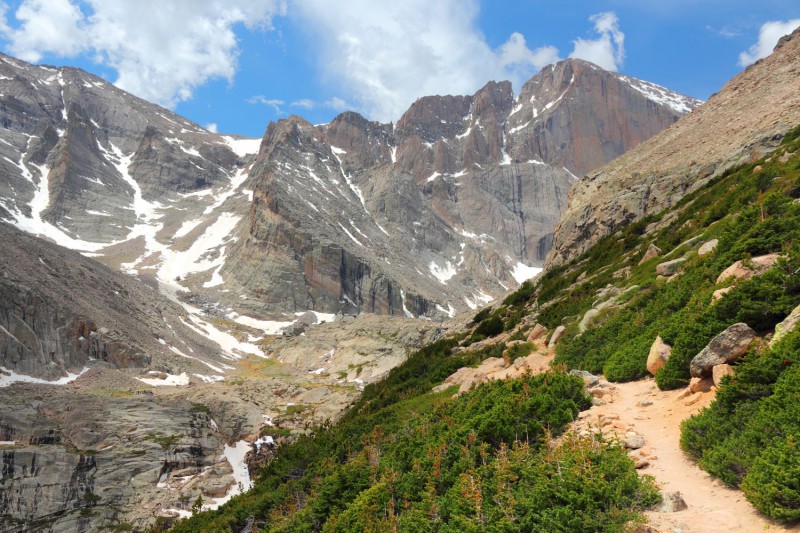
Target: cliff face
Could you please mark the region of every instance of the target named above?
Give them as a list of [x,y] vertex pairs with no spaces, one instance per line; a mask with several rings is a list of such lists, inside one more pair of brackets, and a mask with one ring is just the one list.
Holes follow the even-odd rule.
[[[0,219],[65,246],[94,254],[106,264],[154,281],[167,292],[191,291],[196,299],[219,303],[227,311],[261,316],[308,310],[332,312],[443,316],[501,294],[541,266],[574,176],[609,161],[688,112],[697,102],[648,83],[614,74],[579,60],[568,60],[541,71],[515,97],[509,82],[491,82],[471,96],[427,96],[416,101],[396,124],[378,124],[349,111],[326,125],[314,126],[295,116],[270,125],[262,142],[214,134],[172,113],[134,97],[83,71],[67,68],[38,67],[0,55],[0,139]],[[233,290],[249,293],[247,301],[235,296]]]
[[473,306],[518,284],[527,268],[540,266],[552,243],[552,230],[564,208],[566,194],[577,175],[608,161],[677,120],[699,102],[642,81],[610,73],[582,60],[569,60],[545,69],[526,84],[518,98],[513,95],[509,82],[491,82],[472,96],[431,96],[418,99],[395,125],[372,123],[354,113],[344,113],[328,125],[313,126],[297,116],[269,125],[257,161],[250,172],[254,194],[247,226],[222,271],[228,283],[256,293],[272,307],[295,310],[352,311],[421,315]]
[[687,193],[696,189],[731,166],[756,159],[775,147],[785,133],[800,122],[800,32],[796,31],[790,36],[783,39],[772,55],[749,67],[730,81],[706,103],[661,133],[603,167],[588,174],[575,185],[569,194],[569,207],[555,230],[554,245],[546,265],[557,265],[579,256],[601,238],[622,225],[663,210],[673,205]]

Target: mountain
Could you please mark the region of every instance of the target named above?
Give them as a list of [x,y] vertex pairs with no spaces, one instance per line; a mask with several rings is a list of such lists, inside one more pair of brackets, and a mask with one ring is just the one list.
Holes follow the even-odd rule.
[[[541,265],[551,245],[551,233],[575,176],[610,160],[669,125],[700,103],[645,82],[607,72],[582,60],[568,60],[545,69],[528,82],[516,98],[508,82],[491,82],[472,96],[434,96],[421,98],[394,124],[375,124],[351,112],[340,115],[329,124],[314,126],[296,116],[270,125],[249,178],[255,194],[246,231],[235,244],[221,273],[229,284],[234,281],[278,308],[416,315],[450,314],[467,306],[474,308],[533,274],[531,268]],[[263,276],[264,269],[280,275]]]
[[[296,116],[269,125],[262,140],[215,134],[77,69],[34,66],[0,54],[0,220],[0,356],[0,443],[3,453],[0,528],[4,530],[96,531],[140,529],[187,514],[199,495],[207,508],[217,507],[250,485],[245,453],[254,465],[272,458],[275,444],[303,438],[311,425],[335,418],[365,390],[370,391],[414,350],[430,344],[454,326],[411,317],[444,317],[482,304],[529,277],[543,261],[574,176],[603,163],[678,119],[698,102],[574,59],[560,63],[534,77],[515,98],[508,82],[490,83],[472,96],[423,97],[395,124],[377,124],[351,112],[316,127]],[[447,361],[425,380],[477,361],[471,355]],[[569,385],[578,404],[584,400],[574,382]]]
[[548,259],[548,265],[557,265],[579,256],[601,238],[620,226],[675,205],[684,196],[723,174],[734,165],[755,159],[775,148],[785,133],[800,122],[800,80],[796,58],[800,51],[800,39],[796,32],[781,39],[773,54],[746,69],[731,80],[702,106],[674,125],[605,166],[589,173],[574,186],[569,195],[569,205],[555,232],[552,251]]
[[532,78],[515,98],[508,82],[490,83],[472,96],[438,96],[419,99],[396,124],[374,124],[353,113],[342,114],[329,124],[314,126],[295,116],[270,125],[262,141],[215,134],[157,106],[142,101],[78,69],[34,66],[0,55],[0,176],[0,217],[20,228],[91,255],[108,265],[156,282],[163,291],[210,306],[226,318],[297,320],[292,314],[309,311],[445,317],[493,298],[537,271],[550,247],[551,235],[575,176],[608,161],[651,136],[699,103],[643,81],[607,72],[580,60],[563,61]]
[[[321,426],[299,440],[279,447],[252,489],[213,513],[203,513],[173,524],[175,533],[198,531],[365,531],[650,531],[796,531],[800,520],[798,480],[800,473],[800,245],[800,118],[797,114],[798,29],[768,58],[748,68],[711,101],[627,155],[582,179],[576,190],[583,194],[598,181],[610,191],[587,207],[573,204],[559,226],[554,256],[546,272],[468,317],[438,339],[412,354],[381,381],[370,385],[334,425]],[[587,233],[565,238],[564,225],[575,220],[592,222]],[[633,192],[640,194],[637,210],[623,211]],[[648,190],[668,192],[649,203]]]
[[[433,323],[406,318],[364,317],[319,326],[304,336],[264,342],[263,331],[232,324],[175,302],[138,278],[118,272],[91,259],[0,222],[0,388],[0,446],[3,458],[0,498],[0,531],[109,531],[121,526],[145,529],[159,516],[182,512],[201,494],[207,506],[218,506],[250,483],[244,458],[259,435],[273,423],[282,425],[276,441],[304,431],[305,424],[333,418],[364,389],[406,358],[407,349],[430,342],[441,331]],[[263,446],[262,461],[272,447]]]

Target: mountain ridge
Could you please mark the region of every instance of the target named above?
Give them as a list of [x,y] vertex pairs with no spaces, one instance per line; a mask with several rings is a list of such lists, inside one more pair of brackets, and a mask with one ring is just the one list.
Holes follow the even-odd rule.
[[679,122],[608,164],[590,173],[577,183],[570,193],[569,206],[555,232],[554,247],[547,261],[547,266],[555,266],[579,255],[603,236],[622,224],[632,222],[673,205],[685,195],[736,164],[755,159],[775,148],[784,134],[800,122],[800,72],[793,57],[800,52],[800,33],[796,30],[783,38],[772,55],[747,68],[731,80],[702,106]]
[[[381,124],[347,111],[328,124],[315,126],[296,116],[269,125],[262,140],[246,140],[208,132],[193,123],[130,95],[81,70],[31,66],[3,55],[0,65],[0,114],[7,142],[0,145],[0,173],[10,178],[0,185],[0,216],[22,228],[90,254],[112,266],[154,282],[170,293],[218,302],[229,316],[243,315],[289,321],[292,313],[311,310],[329,313],[369,312],[443,318],[502,294],[542,264],[574,173],[604,162],[677,119],[678,111],[635,90],[630,79],[577,60],[565,60],[531,79],[516,98],[508,82],[489,82],[472,96],[428,96],[415,102],[396,124]],[[579,121],[606,125],[581,132],[581,141],[568,132]],[[585,95],[593,84],[603,82],[607,92]],[[235,297],[233,289],[260,295],[246,300]],[[266,265],[280,275],[270,280],[261,275]],[[530,140],[538,136],[552,139],[540,147]],[[21,123],[14,117],[23,111],[30,117]],[[676,101],[698,103],[673,94]],[[622,136],[612,133],[625,123]]]

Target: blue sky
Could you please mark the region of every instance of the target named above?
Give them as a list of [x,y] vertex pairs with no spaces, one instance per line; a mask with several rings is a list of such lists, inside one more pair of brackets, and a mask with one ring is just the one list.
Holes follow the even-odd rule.
[[800,3],[796,0],[504,0],[227,0],[223,2],[199,0],[19,0],[7,3],[0,32],[0,50],[37,64],[74,65],[93,72],[137,95],[170,108],[196,122],[222,132],[261,137],[269,122],[296,113],[315,123],[326,122],[344,109],[353,109],[374,120],[395,121],[412,101],[427,94],[470,94],[492,79],[511,79],[516,89],[543,65],[574,55],[704,100],[750,62],[768,53],[779,35],[800,24]]

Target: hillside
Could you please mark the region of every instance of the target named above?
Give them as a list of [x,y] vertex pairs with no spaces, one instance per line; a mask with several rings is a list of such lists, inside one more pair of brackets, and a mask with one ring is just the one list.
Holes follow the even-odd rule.
[[[749,502],[768,517],[757,523],[798,522],[796,438],[800,435],[796,410],[799,330],[794,329],[799,310],[800,223],[800,131],[797,126],[768,157],[735,168],[688,195],[675,207],[607,235],[580,257],[549,272],[476,315],[470,328],[441,340],[416,353],[381,382],[368,387],[338,425],[318,428],[310,437],[280,449],[252,490],[215,513],[199,515],[174,527],[178,531],[322,529],[477,530],[496,525],[504,530],[551,530],[617,531],[659,500],[648,478],[633,475],[637,466],[647,473],[647,463],[628,457],[623,447],[638,449],[641,443],[599,440],[590,433],[556,439],[590,402],[570,388],[586,380],[596,406],[613,400],[614,390],[597,386],[588,372],[603,373],[610,382],[636,381],[655,371],[655,384],[662,390],[686,388],[675,400],[687,405],[712,403],[682,425],[681,447],[696,463],[730,487],[741,489]],[[520,377],[481,384],[452,399],[466,365],[507,369],[506,374]],[[547,352],[543,339],[555,346],[554,369],[537,376],[521,374],[535,351]],[[661,341],[672,349],[665,359],[647,355],[652,345]],[[717,525],[693,522],[694,531],[716,531]],[[564,374],[558,367],[578,370],[585,380]],[[710,350],[718,358],[702,364]],[[735,330],[751,332],[731,340]],[[638,408],[654,403],[641,397]]]
[[[662,180],[682,191],[670,201],[610,222],[604,230],[557,259],[544,274],[471,317],[469,323],[413,354],[382,381],[370,385],[336,425],[323,425],[297,442],[280,447],[251,490],[220,509],[173,524],[175,531],[293,531],[297,530],[504,531],[664,531],[795,530],[800,520],[797,441],[800,436],[797,411],[800,296],[800,121],[789,116],[755,112],[735,147],[725,135],[718,139],[723,152],[736,161],[718,160],[723,167],[689,186],[667,165]],[[797,32],[772,55],[738,77],[783,82],[739,87],[740,104],[729,88],[704,112],[722,121],[720,108],[738,109],[757,97],[774,103],[776,113],[787,109],[775,100],[798,80],[785,74],[797,68]],[[668,149],[676,131],[706,132],[708,144],[717,141],[699,120],[702,108],[634,151],[636,159]],[[645,187],[650,178],[626,169],[627,155],[618,164],[629,188]],[[692,148],[675,141],[675,161],[692,160]],[[688,501],[671,492],[685,490]],[[675,468],[689,469],[684,477]]]
[[610,163],[587,174],[570,191],[569,204],[555,231],[553,248],[546,264],[554,266],[578,257],[604,236],[620,227],[673,206],[687,194],[722,174],[735,165],[753,160],[774,149],[785,133],[800,123],[800,35],[797,31],[781,40],[773,53],[734,77],[702,106],[663,132]]

